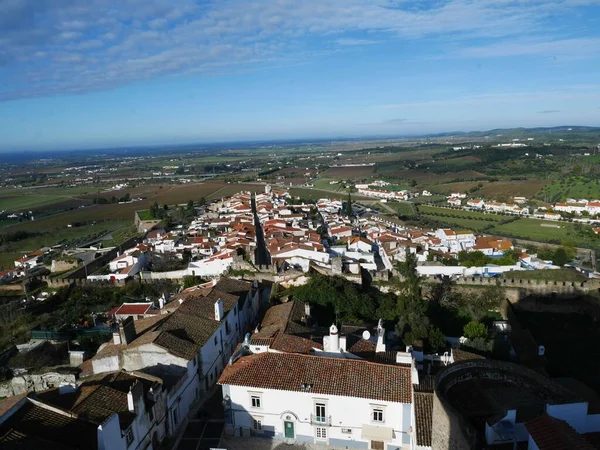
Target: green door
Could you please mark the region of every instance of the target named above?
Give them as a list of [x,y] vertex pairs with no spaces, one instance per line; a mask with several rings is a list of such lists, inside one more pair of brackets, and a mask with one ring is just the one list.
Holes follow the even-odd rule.
[[295,438],[294,427],[294,423],[290,421],[284,421],[284,430],[285,438],[293,439]]

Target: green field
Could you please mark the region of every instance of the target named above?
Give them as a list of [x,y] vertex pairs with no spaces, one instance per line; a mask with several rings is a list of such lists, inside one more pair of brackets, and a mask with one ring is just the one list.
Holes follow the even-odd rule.
[[583,274],[573,269],[561,268],[562,269],[550,270],[513,271],[505,275],[505,278],[513,279],[534,280],[561,281],[581,282],[587,279]]
[[[292,197],[299,197],[303,199],[317,200],[321,198],[339,199],[343,201],[347,200],[348,195],[347,192],[340,192],[338,193],[315,189],[307,188],[289,188],[288,191]],[[359,200],[376,200],[368,197],[355,194],[351,194],[352,201]]]
[[413,204],[406,202],[388,202],[387,205],[388,206],[396,211],[400,216],[407,217],[412,217],[416,215],[415,208]]
[[564,201],[568,198],[583,199],[591,200],[600,198],[600,180],[595,175],[590,178],[577,176],[565,177],[561,177],[551,184],[543,188],[540,192],[537,197],[543,200],[550,202]]
[[437,215],[431,215],[421,214],[421,217],[434,221],[446,224],[448,227],[466,229],[474,231],[481,231],[493,224],[493,223],[484,221],[465,218],[444,217]]
[[[417,208],[421,214],[432,215],[438,215],[442,216],[447,215],[456,216],[462,218],[479,220],[491,222],[500,222],[507,219],[507,216],[492,214],[487,214],[482,212],[470,211],[429,206],[425,205],[421,205]],[[444,217],[439,220],[450,220],[450,218]]]
[[0,193],[0,210],[6,210],[7,213],[28,211],[27,210],[59,202],[70,199],[70,197],[54,195],[42,195],[37,193],[33,194],[25,193],[16,190]]
[[552,222],[533,219],[521,218],[510,223],[495,226],[490,232],[517,238],[528,239],[541,242],[560,243],[567,241],[572,241],[576,246],[587,247],[592,247],[597,246],[600,240],[579,234],[574,224],[566,222]]

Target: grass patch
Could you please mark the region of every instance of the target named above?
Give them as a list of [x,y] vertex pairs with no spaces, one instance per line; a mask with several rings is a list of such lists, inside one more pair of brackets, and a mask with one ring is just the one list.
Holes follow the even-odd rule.
[[151,214],[149,209],[145,210],[137,211],[138,217],[139,215],[140,220],[144,221],[153,220],[153,218]]
[[488,214],[481,212],[436,207],[424,205],[420,205],[418,209],[421,214],[445,216],[451,216],[459,218],[479,220],[491,222],[500,222],[507,219],[507,216],[492,214]]
[[[343,201],[347,200],[348,195],[347,192],[341,192],[337,193],[320,190],[316,189],[306,188],[289,188],[288,191],[292,197],[299,197],[303,199],[317,200],[321,198],[339,199]],[[353,201],[358,200],[375,200],[375,199],[353,193],[351,197]]]
[[469,229],[467,230],[481,231],[489,227],[492,223],[484,221],[471,219],[467,218],[443,217],[438,215],[433,215],[421,214],[421,217],[437,222],[446,224],[448,226],[454,228]]
[[543,242],[560,243],[566,240],[572,240],[580,244],[589,241],[578,237],[572,223],[564,222],[553,222],[534,219],[520,218],[513,222],[495,226],[492,230],[495,233],[520,238]]
[[544,187],[538,194],[538,198],[542,199],[546,199],[550,202],[564,201],[568,198],[583,199],[596,199],[600,198],[600,179],[594,177],[590,178],[575,176],[569,177],[561,177],[551,184]]
[[573,269],[561,268],[562,269],[550,270],[511,271],[505,278],[510,279],[537,280],[558,281],[581,282],[587,280],[585,276],[579,272]]
[[387,205],[388,206],[396,211],[400,216],[405,217],[414,217],[416,214],[415,208],[413,204],[406,202],[388,202]]

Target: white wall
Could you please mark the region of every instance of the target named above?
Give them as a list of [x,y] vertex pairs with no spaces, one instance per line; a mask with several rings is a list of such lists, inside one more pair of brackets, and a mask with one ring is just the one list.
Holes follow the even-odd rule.
[[[223,395],[231,397],[231,405],[233,412],[233,424],[238,436],[242,427],[252,428],[252,417],[261,417],[265,436],[283,440],[283,422],[289,416],[295,427],[296,441],[315,442],[315,426],[310,423],[311,414],[315,413],[315,401],[324,401],[327,405],[326,415],[331,417],[331,426],[327,428],[329,445],[336,447],[368,448],[370,443],[361,437],[363,424],[394,428],[394,439],[386,444],[398,448],[411,448],[410,439],[407,432],[412,422],[411,405],[358,398],[264,389],[226,385],[223,389]],[[371,422],[371,405],[383,406],[385,413],[385,423],[381,424]],[[255,409],[251,407],[251,392],[261,395],[261,409]],[[352,429],[351,434],[342,433],[342,429]]]
[[98,427],[98,450],[126,450],[125,440],[122,438],[118,414],[114,414]]
[[583,402],[581,403],[575,403],[559,405],[547,405],[547,413],[551,416],[565,421],[575,429],[579,433],[583,433],[587,432],[587,414],[588,402]]

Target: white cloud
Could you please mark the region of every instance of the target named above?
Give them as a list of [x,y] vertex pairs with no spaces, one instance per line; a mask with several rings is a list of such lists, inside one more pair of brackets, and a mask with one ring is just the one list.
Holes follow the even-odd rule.
[[[487,38],[489,45],[458,50],[457,56],[473,58],[519,55],[566,55],[573,52],[581,57],[593,55],[594,49],[600,47],[600,39],[583,36],[566,40],[535,40],[535,35],[548,36],[545,19],[556,13],[567,15],[584,5],[597,4],[597,0],[449,0],[442,1],[366,0],[210,0],[203,2],[191,0],[70,0],[0,0],[0,63],[11,70],[10,78],[0,70],[1,99],[15,98],[102,89],[156,76],[228,68],[235,69],[280,61],[284,64],[303,63],[316,54],[340,51],[391,40],[407,40],[427,38],[443,45],[449,42],[458,47],[475,38]],[[523,33],[532,36],[523,42]],[[317,51],[310,42],[319,44]]]

